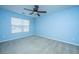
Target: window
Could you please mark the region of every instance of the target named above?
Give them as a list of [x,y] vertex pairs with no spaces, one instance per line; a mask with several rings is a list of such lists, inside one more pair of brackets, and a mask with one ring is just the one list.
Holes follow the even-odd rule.
[[23,32],[29,32],[29,23],[30,25],[29,20],[26,20],[18,18],[12,17],[11,20],[12,29],[12,33],[16,33]]

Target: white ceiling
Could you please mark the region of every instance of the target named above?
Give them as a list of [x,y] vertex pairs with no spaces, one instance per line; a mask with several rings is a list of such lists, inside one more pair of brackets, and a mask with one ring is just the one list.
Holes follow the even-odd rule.
[[[24,9],[24,8],[33,9],[34,6],[32,5],[4,5],[0,7],[14,12],[15,12],[19,14],[21,14],[32,17],[38,17],[34,15],[30,15],[28,14],[32,12],[25,10]],[[42,13],[41,16],[44,15],[45,15],[52,12],[53,13],[64,9],[72,7],[73,6],[64,5],[60,6],[62,5],[39,5],[39,10],[44,10],[48,12],[45,14]],[[24,11],[25,14],[23,14]]]

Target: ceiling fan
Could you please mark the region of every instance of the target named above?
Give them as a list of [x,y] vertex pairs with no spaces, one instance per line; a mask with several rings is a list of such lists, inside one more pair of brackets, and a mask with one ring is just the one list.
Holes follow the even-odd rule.
[[30,15],[34,14],[35,12],[37,16],[40,16],[40,13],[47,13],[47,11],[39,11],[39,5],[34,5],[34,8],[33,9],[29,9],[25,8],[23,9],[26,10],[31,11]]

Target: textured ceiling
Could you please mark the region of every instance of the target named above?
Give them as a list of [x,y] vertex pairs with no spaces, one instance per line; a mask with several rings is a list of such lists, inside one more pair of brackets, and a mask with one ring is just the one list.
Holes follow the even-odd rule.
[[[4,6],[0,6],[2,8],[15,12],[19,14],[22,14],[28,16],[33,17],[37,17],[39,16],[31,15],[28,14],[32,12],[30,11],[24,10],[24,8],[33,9],[34,6],[32,5],[2,5]],[[66,9],[74,6],[62,5],[39,5],[39,10],[44,10],[48,12],[45,14],[41,13],[41,17],[43,15],[48,15],[46,14],[52,13],[63,10],[64,9]],[[24,11],[24,14],[23,13]]]

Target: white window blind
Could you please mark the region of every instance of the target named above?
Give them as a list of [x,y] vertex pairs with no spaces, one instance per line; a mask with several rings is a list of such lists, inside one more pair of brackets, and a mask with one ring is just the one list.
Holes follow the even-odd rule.
[[14,17],[12,17],[11,20],[12,29],[12,33],[16,33],[23,32],[29,32],[29,28],[30,22],[29,20],[22,19]]

